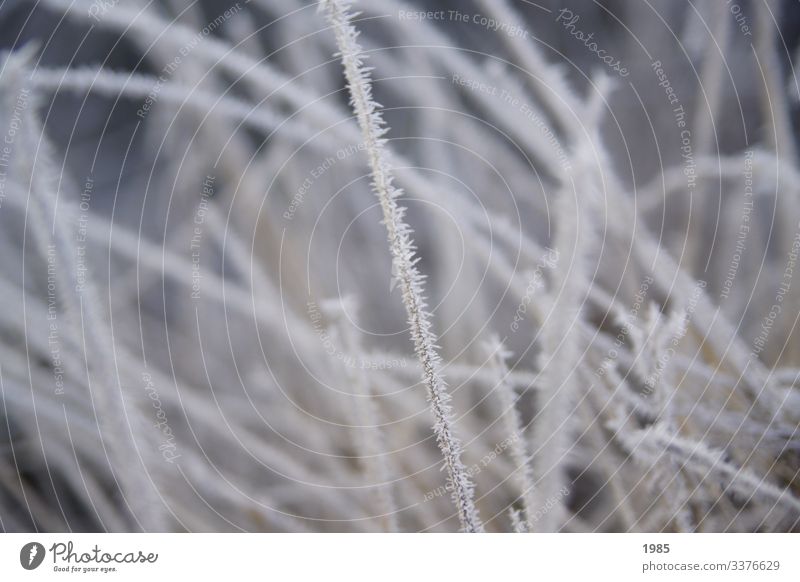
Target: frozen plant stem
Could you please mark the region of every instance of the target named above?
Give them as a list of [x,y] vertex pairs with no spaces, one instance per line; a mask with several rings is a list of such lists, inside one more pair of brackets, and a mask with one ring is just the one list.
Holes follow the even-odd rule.
[[534,484],[535,480],[528,460],[529,456],[524,443],[523,435],[524,431],[522,421],[517,407],[517,396],[508,378],[510,373],[508,366],[508,361],[513,354],[507,350],[499,337],[493,337],[485,346],[492,360],[492,366],[497,376],[496,383],[501,408],[500,413],[503,417],[505,430],[511,443],[509,447],[510,454],[515,466],[514,477],[519,488],[523,505],[523,511],[524,520],[519,524],[513,522],[519,515],[511,511],[513,527],[515,532],[529,531],[534,518],[536,498],[534,494]]
[[355,14],[349,12],[349,2],[342,0],[324,0],[320,5],[334,31],[353,108],[359,125],[369,159],[373,189],[380,202],[392,257],[393,270],[401,289],[417,357],[420,361],[431,407],[435,420],[434,431],[447,468],[453,498],[463,530],[467,532],[480,532],[483,528],[473,501],[473,485],[460,458],[461,443],[453,433],[448,394],[439,369],[440,362],[423,293],[423,276],[415,266],[417,262],[410,228],[404,221],[405,209],[395,201],[403,192],[394,186],[392,171],[382,137],[387,131],[381,113],[373,99],[369,70],[363,66],[364,55],[357,41],[358,33],[351,21]]

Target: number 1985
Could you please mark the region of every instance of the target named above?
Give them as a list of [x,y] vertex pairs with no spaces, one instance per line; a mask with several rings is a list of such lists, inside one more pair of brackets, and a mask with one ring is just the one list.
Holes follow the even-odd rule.
[[663,553],[665,554],[670,552],[669,544],[657,544],[651,543],[649,544],[643,544],[644,553],[651,553],[649,554],[658,553]]

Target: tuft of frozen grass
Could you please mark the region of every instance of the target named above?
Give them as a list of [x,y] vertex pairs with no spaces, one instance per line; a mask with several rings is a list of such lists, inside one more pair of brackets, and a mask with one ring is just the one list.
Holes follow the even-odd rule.
[[781,489],[743,467],[738,467],[726,460],[724,452],[711,449],[705,443],[690,440],[668,432],[664,428],[653,427],[629,434],[621,432],[618,438],[635,457],[652,458],[651,464],[656,464],[658,457],[664,455],[676,459],[689,471],[697,475],[703,480],[715,477],[722,480],[725,493],[738,493],[745,502],[755,499],[761,499],[788,512],[790,518],[796,519],[800,512],[800,500],[786,489]]
[[[598,19],[592,2],[573,3],[582,29],[631,70],[629,84],[568,34],[549,7],[523,2],[477,0],[461,9],[495,20],[496,31],[471,22],[407,19],[420,5],[398,0],[363,2],[356,20],[346,2],[326,2],[327,21],[301,0],[257,0],[247,3],[48,0],[0,6],[0,23],[12,58],[0,63],[0,140],[11,139],[9,159],[0,151],[0,291],[5,303],[0,315],[0,512],[5,530],[378,531],[722,531],[796,531],[800,442],[800,336],[796,333],[799,171],[791,125],[797,81],[782,57],[775,24],[795,9],[769,1],[754,7],[750,37],[713,2],[648,7],[620,2],[610,19]],[[639,44],[615,41],[630,32],[647,43],[666,78],[640,63]],[[17,89],[23,80],[32,96],[23,112]]]
[[512,461],[516,466],[514,477],[518,487],[520,496],[523,502],[524,521],[518,525],[519,517],[517,513],[512,511],[515,531],[529,531],[533,521],[533,516],[536,510],[534,492],[535,482],[525,441],[524,429],[518,407],[518,398],[509,380],[510,371],[508,365],[508,361],[513,355],[503,344],[498,336],[494,336],[486,343],[485,348],[491,360],[491,365],[496,377],[496,387],[500,408],[499,413],[503,419],[504,428],[510,442],[509,448]]

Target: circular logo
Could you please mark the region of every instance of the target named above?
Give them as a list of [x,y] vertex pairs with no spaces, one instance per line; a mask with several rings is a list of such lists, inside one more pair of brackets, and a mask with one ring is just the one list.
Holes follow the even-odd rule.
[[30,542],[23,546],[20,552],[20,562],[23,568],[27,570],[32,570],[41,565],[45,557],[45,549],[43,545],[37,542]]

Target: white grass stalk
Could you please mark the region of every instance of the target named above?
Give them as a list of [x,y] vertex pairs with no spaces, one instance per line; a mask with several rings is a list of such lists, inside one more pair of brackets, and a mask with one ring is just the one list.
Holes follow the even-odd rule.
[[529,530],[535,513],[534,478],[524,440],[522,422],[517,406],[518,398],[508,379],[509,373],[508,360],[512,355],[505,347],[499,338],[494,338],[487,343],[486,347],[492,359],[492,366],[496,376],[495,382],[501,408],[500,413],[503,418],[505,431],[510,441],[509,451],[514,464],[514,478],[519,488],[523,506],[525,523],[522,525],[525,531]]
[[[386,456],[386,440],[383,428],[379,424],[380,418],[370,384],[365,372],[349,365],[345,365],[345,375],[353,390],[352,408],[348,411],[353,421],[354,443],[366,478],[372,487],[379,516],[385,531],[398,532],[397,509]],[[327,300],[321,306],[323,311],[331,321],[331,335],[336,340],[340,339],[349,357],[359,361],[364,355],[356,332],[347,326],[346,313],[354,314],[357,309],[355,300],[350,298]]]
[[577,332],[578,321],[579,292],[576,275],[569,276],[569,270],[580,269],[573,261],[581,262],[576,240],[579,236],[580,224],[576,216],[578,205],[572,206],[568,198],[577,194],[565,188],[559,194],[559,198],[556,202],[557,230],[555,249],[561,254],[561,263],[556,269],[553,294],[557,294],[549,315],[542,329],[542,351],[539,356],[542,388],[537,393],[537,412],[533,424],[534,467],[537,480],[536,485],[534,507],[552,506],[537,523],[541,532],[554,532],[560,528],[564,515],[561,491],[567,477],[564,466],[570,446],[570,416],[572,412],[571,394],[576,381],[575,372],[580,353],[576,348]]
[[349,12],[349,3],[341,0],[326,0],[320,4],[335,33],[353,108],[358,121],[369,158],[373,190],[380,201],[392,256],[393,271],[399,282],[417,356],[420,361],[431,407],[435,420],[434,431],[445,462],[454,501],[463,530],[469,532],[482,531],[483,527],[473,500],[473,485],[461,458],[461,443],[453,432],[450,405],[446,385],[440,373],[440,358],[437,352],[429,315],[423,293],[423,276],[415,266],[418,260],[409,227],[404,220],[405,208],[397,204],[396,199],[403,193],[393,185],[393,173],[382,137],[387,131],[379,108],[372,98],[371,76],[363,64],[364,57],[357,41],[358,34],[351,22],[353,14]]

